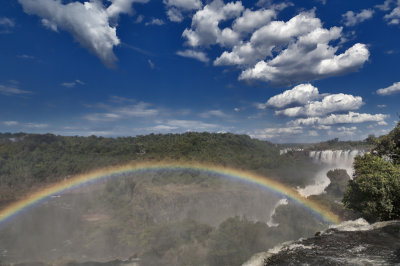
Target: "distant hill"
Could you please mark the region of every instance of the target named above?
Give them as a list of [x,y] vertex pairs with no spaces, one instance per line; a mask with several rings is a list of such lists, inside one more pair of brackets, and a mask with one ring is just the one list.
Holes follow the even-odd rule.
[[228,133],[199,133],[189,132],[182,134],[152,134],[144,136],[112,138],[96,137],[60,136],[49,134],[4,133],[0,135],[0,206],[16,199],[22,193],[44,183],[53,182],[66,178],[73,175],[101,167],[123,164],[134,161],[159,161],[163,160],[186,161],[192,161],[216,164],[254,171],[260,174],[268,176],[294,186],[304,185],[315,169],[309,166],[310,159],[302,155],[280,156],[278,146],[269,142],[253,139],[246,135],[239,135]]

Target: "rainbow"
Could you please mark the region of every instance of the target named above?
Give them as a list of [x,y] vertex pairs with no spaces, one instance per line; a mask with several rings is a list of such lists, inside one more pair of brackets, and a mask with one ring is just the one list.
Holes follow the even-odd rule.
[[272,179],[266,178],[254,173],[237,169],[206,164],[196,163],[168,162],[145,162],[113,167],[109,167],[78,175],[60,182],[53,184],[30,195],[23,199],[11,204],[0,211],[0,224],[16,216],[24,210],[53,195],[93,182],[107,178],[120,176],[124,174],[130,174],[147,171],[174,170],[195,170],[208,173],[220,175],[229,179],[236,180],[256,185],[274,193],[281,195],[290,200],[302,206],[319,218],[323,222],[331,224],[336,224],[340,222],[339,217],[322,206],[302,196],[295,190]]

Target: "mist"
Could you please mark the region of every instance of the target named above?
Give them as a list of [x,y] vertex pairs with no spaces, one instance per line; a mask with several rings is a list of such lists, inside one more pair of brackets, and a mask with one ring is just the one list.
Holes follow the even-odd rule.
[[[1,261],[5,263],[28,262],[36,261],[63,265],[72,261],[80,262],[91,261],[109,261],[117,259],[138,258],[141,265],[153,265],[158,262],[167,265],[181,265],[184,258],[189,265],[216,265],[223,260],[238,266],[257,251],[265,250],[283,241],[313,233],[316,228],[324,228],[323,224],[310,214],[280,196],[251,184],[225,179],[218,175],[206,174],[196,171],[163,171],[121,176],[116,178],[84,186],[46,199],[0,227],[0,247]],[[234,250],[239,255],[214,253],[233,241],[237,234],[242,235],[244,244],[238,243]],[[298,212],[303,213],[294,220],[290,216]],[[299,225],[308,223],[308,226],[295,226],[294,221]]]
[[322,151],[310,151],[309,155],[311,159],[312,157],[313,163],[320,165],[322,167],[320,170],[316,171],[313,177],[313,183],[307,186],[300,188],[298,188],[298,192],[302,195],[306,197],[313,195],[318,195],[324,193],[325,188],[330,184],[330,180],[327,176],[327,172],[331,170],[338,169],[344,169],[351,178],[354,170],[353,165],[354,159],[356,156],[364,154],[365,152],[361,150],[324,150]]

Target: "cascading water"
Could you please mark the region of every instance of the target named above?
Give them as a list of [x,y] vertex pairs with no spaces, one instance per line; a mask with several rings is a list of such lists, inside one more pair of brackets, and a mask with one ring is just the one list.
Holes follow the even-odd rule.
[[326,174],[329,170],[338,169],[345,169],[351,178],[353,174],[353,165],[354,159],[357,155],[361,155],[365,153],[364,151],[356,150],[324,150],[322,151],[310,151],[309,155],[315,163],[323,164],[321,165],[326,166],[321,170],[317,172],[314,178],[314,184],[307,186],[303,188],[297,188],[300,194],[307,197],[311,195],[317,195],[323,193],[325,189],[330,183],[330,181]]

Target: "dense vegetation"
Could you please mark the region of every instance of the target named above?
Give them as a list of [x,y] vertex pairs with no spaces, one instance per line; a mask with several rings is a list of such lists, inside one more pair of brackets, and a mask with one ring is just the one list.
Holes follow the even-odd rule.
[[[71,175],[110,165],[115,165],[135,161],[161,160],[194,161],[211,163],[249,170],[278,179],[282,182],[290,183],[295,186],[304,185],[315,169],[305,167],[310,163],[305,155],[294,158],[287,156],[279,156],[279,151],[277,147],[269,142],[252,139],[245,135],[201,133],[190,132],[183,134],[151,135],[143,136],[118,138],[63,136],[58,136],[50,134],[41,135],[20,133],[16,134],[5,133],[0,135],[0,205],[13,200],[26,190],[36,186],[66,178]],[[300,172],[296,169],[302,168],[307,172]]]
[[367,140],[353,141],[343,141],[338,139],[340,138],[335,138],[333,139],[316,143],[298,144],[281,144],[280,147],[283,148],[301,148],[305,150],[360,150],[370,150],[373,144],[370,140],[370,138],[365,139]]
[[363,217],[371,222],[388,220],[400,218],[400,122],[389,134],[377,138],[368,137],[375,145],[372,154],[366,154],[355,159],[354,167],[355,171],[353,180],[351,180],[343,199],[345,206],[359,213]]

